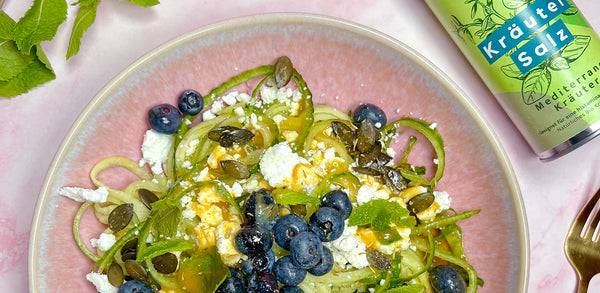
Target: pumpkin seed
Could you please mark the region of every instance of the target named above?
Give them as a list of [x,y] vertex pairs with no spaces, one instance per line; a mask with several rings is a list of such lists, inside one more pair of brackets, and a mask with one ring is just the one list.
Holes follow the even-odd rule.
[[375,176],[381,176],[382,174],[380,170],[378,168],[367,165],[368,166],[358,166],[352,167],[352,170],[363,174]]
[[288,84],[293,74],[293,66],[291,60],[286,56],[281,56],[276,62],[274,68],[274,77],[277,88],[281,88]]
[[419,194],[410,199],[407,203],[407,209],[412,212],[412,213],[417,214],[425,210],[431,206],[435,200],[435,198],[433,194],[429,192],[426,192]]
[[391,167],[387,166],[382,166],[381,168],[382,176],[387,185],[392,187],[393,188],[395,192],[399,192],[407,188],[408,181],[404,178],[401,175],[399,171]]
[[233,160],[223,160],[219,162],[221,166],[225,172],[226,173],[237,179],[246,179],[250,177],[250,171],[247,166],[240,162]]
[[213,141],[218,142],[223,134],[234,130],[239,129],[238,127],[226,125],[227,126],[223,126],[217,127],[209,131],[208,136],[209,139]]
[[128,260],[124,262],[124,266],[127,273],[130,276],[134,279],[140,281],[144,282],[148,281],[148,274],[145,268],[138,262],[134,260]]
[[356,139],[356,135],[354,131],[346,124],[342,122],[338,121],[333,121],[332,124],[332,129],[334,133],[340,140],[348,150],[352,150],[354,146],[354,143]]
[[380,139],[381,135],[370,119],[364,119],[360,124],[357,130],[356,134],[357,138],[356,143],[356,148],[359,152],[364,153],[368,152],[372,148],[376,141]]
[[153,259],[152,261],[155,268],[157,272],[164,274],[168,274],[172,273],[177,269],[178,261],[178,260],[175,254],[168,252],[166,253],[158,256]]
[[254,136],[252,132],[246,129],[236,129],[231,131],[223,132],[218,141],[222,147],[230,147],[234,145],[234,144],[243,145],[249,142]]
[[389,260],[386,255],[379,251],[375,249],[371,249],[367,250],[366,255],[368,261],[370,265],[379,270],[387,270],[391,269],[391,264]]
[[108,223],[109,227],[112,231],[117,232],[123,229],[128,225],[131,220],[133,216],[133,204],[129,203],[125,203],[127,204],[122,204],[113,209],[109,215],[108,219]]
[[130,250],[126,250],[122,253],[121,254],[121,260],[124,262],[128,260],[134,260],[137,258],[137,254],[136,250],[134,250],[128,249]]
[[138,195],[143,204],[149,209],[152,210],[151,204],[159,200],[158,196],[151,191],[146,189],[139,189],[138,191]]
[[113,262],[109,267],[107,273],[108,280],[112,286],[119,288],[123,283],[124,281],[124,273],[122,267],[117,263]]

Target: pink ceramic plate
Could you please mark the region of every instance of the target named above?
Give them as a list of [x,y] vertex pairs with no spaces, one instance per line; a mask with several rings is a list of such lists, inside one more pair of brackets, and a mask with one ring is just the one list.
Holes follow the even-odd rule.
[[[95,292],[94,287],[84,278],[94,265],[77,248],[72,235],[72,219],[80,205],[57,194],[61,186],[92,187],[88,174],[92,166],[101,159],[113,155],[120,155],[139,160],[143,134],[148,127],[145,116],[149,107],[161,103],[176,103],[178,94],[184,89],[193,88],[204,94],[240,71],[275,62],[277,56],[288,55],[307,82],[317,104],[328,103],[346,111],[355,107],[361,102],[371,102],[384,107],[390,121],[405,114],[435,122],[446,143],[447,169],[438,189],[448,191],[453,199],[452,205],[458,212],[481,208],[481,213],[462,223],[466,251],[471,262],[486,283],[480,292],[525,292],[528,270],[528,238],[523,206],[518,187],[508,161],[486,123],[459,90],[428,61],[401,43],[373,30],[341,20],[312,15],[290,14],[273,14],[241,18],[205,27],[182,36],[149,53],[119,75],[95,97],[83,112],[65,139],[53,163],[40,196],[33,225],[29,254],[30,287],[32,292]],[[82,237],[86,240],[99,235],[103,228],[94,221],[92,213],[87,211],[83,219]],[[112,180],[107,179],[121,170],[104,175],[112,187],[122,187],[133,178],[126,176],[114,176]]]

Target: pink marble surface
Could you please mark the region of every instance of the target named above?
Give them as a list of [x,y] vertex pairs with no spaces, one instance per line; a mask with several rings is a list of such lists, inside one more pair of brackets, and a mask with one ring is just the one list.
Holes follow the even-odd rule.
[[[62,25],[56,39],[42,44],[57,74],[57,79],[24,95],[8,100],[0,99],[0,112],[2,119],[0,130],[0,182],[3,186],[0,196],[0,292],[27,292],[27,247],[36,200],[48,168],[63,138],[81,111],[99,90],[115,75],[138,58],[160,44],[197,27],[235,17],[267,12],[309,12],[343,18],[376,29],[407,44],[432,61],[464,90],[489,121],[505,149],[512,164],[522,191],[529,225],[531,269],[529,275],[529,292],[574,292],[576,275],[566,260],[563,250],[564,239],[573,218],[584,203],[600,185],[595,167],[600,161],[600,139],[596,139],[572,153],[555,161],[543,163],[537,159],[510,121],[421,0],[347,1],[232,1],[164,0],[160,5],[150,8],[141,8],[122,0],[103,0],[99,7],[96,22],[84,36],[81,53],[67,62],[64,57],[76,10],[70,6],[68,21]],[[600,18],[593,14],[600,12],[600,2],[592,0],[574,0],[597,31],[600,31]],[[20,18],[33,2],[26,0],[6,0],[2,9],[15,19]],[[592,284],[590,292],[600,292],[600,276]]]

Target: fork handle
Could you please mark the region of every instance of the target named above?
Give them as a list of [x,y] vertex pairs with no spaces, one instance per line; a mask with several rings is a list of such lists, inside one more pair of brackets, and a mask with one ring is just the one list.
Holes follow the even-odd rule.
[[588,278],[580,278],[578,279],[577,288],[577,293],[587,293],[590,279]]

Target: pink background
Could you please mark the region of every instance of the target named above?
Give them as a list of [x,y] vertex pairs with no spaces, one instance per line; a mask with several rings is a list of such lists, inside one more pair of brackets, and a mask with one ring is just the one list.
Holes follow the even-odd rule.
[[[163,0],[160,5],[150,8],[142,8],[122,0],[103,0],[99,7],[96,22],[84,36],[81,53],[67,62],[64,57],[71,27],[77,10],[69,6],[69,18],[59,29],[57,37],[51,42],[45,42],[43,46],[57,74],[57,79],[20,97],[0,100],[2,123],[0,127],[0,182],[2,186],[0,198],[0,292],[28,292],[27,275],[27,250],[31,223],[37,197],[55,153],[67,132],[81,111],[99,90],[114,76],[134,61],[155,47],[181,34],[204,25],[235,17],[267,12],[310,12],[343,18],[376,29],[401,41],[418,51],[434,63],[463,89],[489,122],[505,149],[512,164],[522,191],[529,225],[531,269],[529,279],[529,292],[573,292],[575,284],[575,273],[566,260],[563,250],[564,239],[572,220],[582,205],[600,185],[600,181],[594,168],[600,161],[600,140],[596,139],[572,153],[555,161],[543,163],[533,154],[520,135],[423,2],[419,0],[347,1],[231,1]],[[592,0],[574,0],[593,27],[600,32],[600,19],[593,14],[600,11],[600,3]],[[33,1],[17,0],[6,0],[2,9],[15,19],[20,18]],[[596,281],[589,292],[600,291],[600,284]]]

